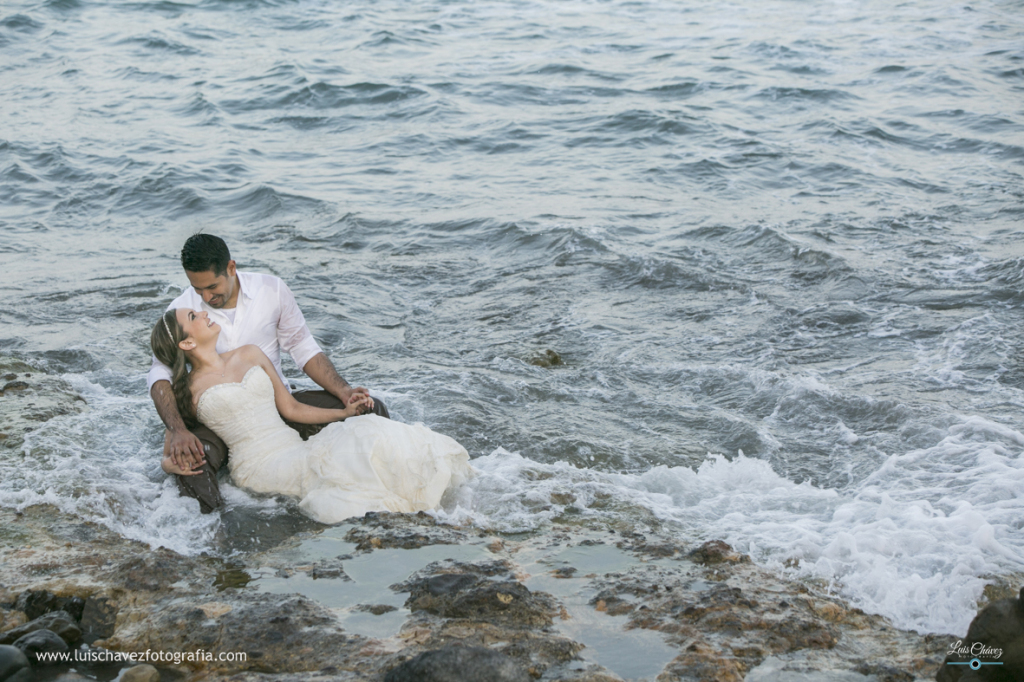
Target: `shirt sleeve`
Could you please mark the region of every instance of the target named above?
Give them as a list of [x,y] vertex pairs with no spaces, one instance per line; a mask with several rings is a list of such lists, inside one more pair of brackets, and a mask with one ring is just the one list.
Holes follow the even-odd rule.
[[[172,373],[169,367],[161,362],[153,355],[151,357],[151,367],[147,375],[147,394],[151,394],[152,387],[157,381],[164,380],[170,382],[172,379]],[[185,292],[174,299],[163,312],[174,308],[181,307],[180,303],[185,294]]]
[[278,341],[282,349],[290,353],[300,370],[316,355],[323,351],[314,339],[297,304],[291,291],[283,281],[279,281],[278,291],[280,310],[280,316],[277,331]]
[[152,356],[152,362],[151,367],[147,375],[147,393],[150,393],[153,386],[157,381],[164,380],[170,382],[172,378],[172,374],[169,368],[158,360],[155,356]]

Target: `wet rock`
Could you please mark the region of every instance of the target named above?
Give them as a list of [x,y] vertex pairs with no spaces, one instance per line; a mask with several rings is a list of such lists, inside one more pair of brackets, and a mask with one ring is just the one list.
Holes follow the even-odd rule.
[[183,666],[230,672],[251,669],[267,671],[311,671],[334,665],[354,656],[365,644],[364,638],[346,635],[338,629],[336,619],[328,610],[305,597],[243,593],[222,603],[230,608],[213,619],[200,607],[211,605],[174,600],[148,612],[145,619],[119,624],[116,634],[103,644],[109,648],[127,651],[236,652],[246,652],[245,660],[183,660]]
[[14,604],[14,608],[24,612],[29,620],[31,620],[50,612],[62,610],[70,614],[76,621],[81,620],[85,600],[80,597],[60,597],[48,591],[43,590],[33,591],[26,590],[20,594]]
[[33,678],[32,670],[29,661],[21,650],[15,647],[8,645],[0,645],[0,682],[30,682]]
[[355,543],[358,549],[364,551],[395,548],[406,549],[416,549],[424,546],[443,544],[458,544],[466,540],[466,533],[447,526],[439,526],[433,518],[423,512],[413,515],[369,512],[360,521],[360,526],[352,529],[345,536],[346,541]]
[[160,549],[150,554],[130,558],[118,564],[109,579],[124,589],[134,591],[158,591],[167,589],[170,584],[177,582],[190,573],[191,563],[186,559],[168,550]]
[[341,566],[328,566],[323,565],[312,567],[308,572],[309,577],[315,580],[320,579],[340,580],[348,582],[352,581]]
[[556,352],[550,349],[545,349],[529,357],[527,362],[532,365],[544,368],[562,365],[563,361],[560,355]]
[[12,358],[0,356],[0,372],[5,380],[0,391],[0,424],[4,424],[3,431],[4,438],[0,438],[0,449],[17,449],[23,444],[25,435],[40,424],[56,416],[78,413],[87,408],[83,398],[75,392],[67,382],[59,377],[38,373],[28,365]]
[[45,655],[40,658],[39,654],[57,654],[71,652],[68,644],[60,637],[50,630],[42,629],[26,634],[15,641],[13,645],[24,653],[27,659],[34,665],[54,665],[63,661],[56,661]]
[[160,682],[160,673],[155,667],[145,664],[141,664],[132,667],[124,671],[120,676],[120,682]]
[[[990,604],[980,611],[971,623],[965,638],[950,645],[950,650],[937,675],[938,682],[1004,682],[1024,680],[1024,587],[1017,598],[1000,600]],[[975,658],[982,662],[999,662],[1003,665],[982,665],[976,672],[966,665],[947,665],[951,662],[968,662]]]
[[374,605],[359,605],[354,609],[361,612],[368,612],[374,615],[382,615],[386,613],[392,612],[397,610],[397,607],[383,604],[378,604]]
[[109,598],[100,596],[87,599],[83,608],[81,621],[82,639],[88,644],[92,644],[95,640],[108,638],[114,634],[118,608],[116,602]]
[[2,633],[25,624],[29,620],[24,612],[11,610],[4,610],[0,612],[0,633]]
[[478,682],[484,680],[491,682],[530,682],[530,675],[512,660],[498,652],[482,647],[447,646],[441,649],[425,652],[389,671],[384,678],[385,682]]
[[208,618],[213,619],[228,613],[234,609],[231,605],[220,602],[209,602],[204,604],[200,604],[198,607]]
[[879,663],[863,663],[854,670],[859,674],[869,677],[873,676],[879,682],[914,682],[915,676],[911,673],[907,671],[898,669],[891,666]]
[[413,611],[426,611],[445,618],[462,618],[497,623],[507,626],[526,627],[549,625],[556,610],[552,599],[542,593],[533,593],[521,583],[512,580],[492,581],[470,573],[453,574],[448,573],[424,578],[409,585],[410,596],[405,605]]
[[713,540],[705,543],[700,547],[689,554],[688,558],[696,563],[706,565],[710,565],[726,563],[746,563],[751,561],[749,556],[740,554],[734,551],[731,546],[724,542],[719,540]]
[[70,614],[63,611],[55,611],[35,619],[21,626],[8,631],[0,635],[0,644],[12,644],[20,638],[29,633],[44,629],[52,631],[68,644],[74,644],[81,640],[81,630]]
[[670,679],[698,680],[712,682],[743,682],[747,668],[743,663],[727,653],[704,643],[694,643],[688,647],[684,653],[672,660],[665,670],[670,675]]

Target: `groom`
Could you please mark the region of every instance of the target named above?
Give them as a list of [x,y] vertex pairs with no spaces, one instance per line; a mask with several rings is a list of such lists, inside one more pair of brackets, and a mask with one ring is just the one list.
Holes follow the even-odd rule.
[[[352,388],[339,374],[313,338],[291,292],[281,279],[270,275],[238,272],[224,241],[216,236],[199,233],[188,238],[181,252],[181,262],[191,286],[172,302],[167,309],[186,308],[206,311],[221,327],[216,350],[221,353],[249,344],[258,345],[272,361],[285,386],[289,385],[281,369],[281,349],[286,350],[309,377],[325,390],[296,392],[292,395],[300,402],[318,407],[333,409],[344,408],[356,394],[369,394],[366,388]],[[150,393],[159,415],[166,426],[164,452],[183,473],[176,476],[180,494],[198,499],[202,513],[209,513],[222,504],[216,474],[228,458],[227,448],[219,437],[201,423],[189,429],[178,410],[170,383],[171,371],[154,357],[147,379]],[[324,425],[289,424],[305,439],[319,431]],[[371,399],[373,413],[388,418],[388,411],[381,401]]]

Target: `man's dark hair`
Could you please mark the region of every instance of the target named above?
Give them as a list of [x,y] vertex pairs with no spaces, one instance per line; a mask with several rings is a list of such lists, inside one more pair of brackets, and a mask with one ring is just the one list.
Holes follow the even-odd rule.
[[225,274],[228,263],[231,259],[227,245],[222,239],[213,235],[201,233],[196,233],[187,239],[181,251],[181,262],[184,270],[191,272],[200,272],[213,271],[215,276],[221,277]]

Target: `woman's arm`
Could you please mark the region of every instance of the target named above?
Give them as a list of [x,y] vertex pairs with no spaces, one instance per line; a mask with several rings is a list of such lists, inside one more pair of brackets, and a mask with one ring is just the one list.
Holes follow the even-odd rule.
[[253,345],[245,347],[247,358],[252,360],[253,364],[259,364],[266,372],[274,385],[275,401],[276,407],[283,418],[288,421],[306,424],[319,424],[342,420],[360,414],[370,396],[364,396],[352,400],[344,410],[319,408],[303,404],[295,400],[281,380],[273,364],[258,346]]

